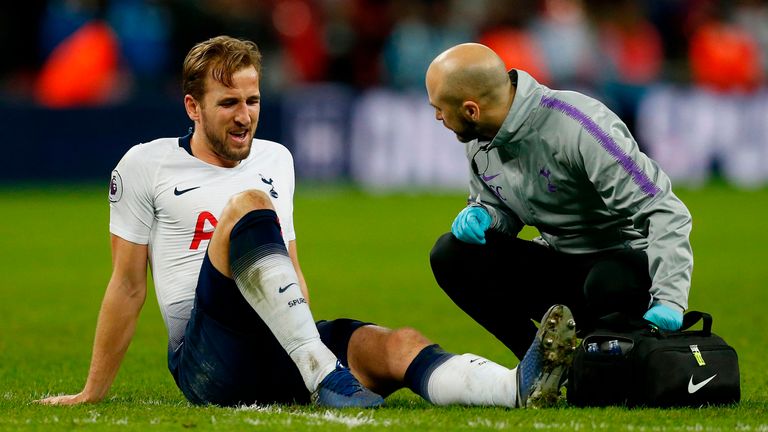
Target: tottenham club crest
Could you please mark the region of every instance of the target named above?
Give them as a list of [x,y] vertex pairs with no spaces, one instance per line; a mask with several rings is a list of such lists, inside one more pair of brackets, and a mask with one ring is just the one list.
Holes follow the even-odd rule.
[[270,191],[269,192],[272,197],[276,199],[278,198],[278,194],[273,184],[273,179],[271,178],[267,179],[261,174],[259,174],[263,183],[264,183],[270,187]]
[[121,176],[117,170],[113,170],[111,174],[111,178],[109,186],[109,201],[114,203],[119,201],[121,199],[123,191],[123,186]]

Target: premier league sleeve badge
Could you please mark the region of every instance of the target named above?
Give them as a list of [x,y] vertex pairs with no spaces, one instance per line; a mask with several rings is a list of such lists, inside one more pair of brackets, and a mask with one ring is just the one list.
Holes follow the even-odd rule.
[[109,201],[114,203],[119,201],[121,199],[123,191],[123,186],[121,176],[117,170],[113,170],[111,174],[111,178],[109,186]]

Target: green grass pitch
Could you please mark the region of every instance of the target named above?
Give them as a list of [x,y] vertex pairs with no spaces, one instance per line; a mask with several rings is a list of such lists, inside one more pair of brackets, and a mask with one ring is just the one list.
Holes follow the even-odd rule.
[[[406,389],[389,397],[386,408],[370,411],[351,410],[333,411],[311,407],[271,406],[234,409],[192,407],[184,400],[166,369],[166,335],[152,289],[149,293],[133,343],[109,396],[102,404],[74,407],[45,407],[30,402],[45,395],[79,391],[86,377],[96,316],[110,272],[106,188],[91,186],[1,187],[0,192],[0,404],[0,430],[144,430],[148,429],[283,430],[469,430],[541,430],[712,431],[723,430],[768,431],[768,268],[766,248],[768,244],[768,189],[742,191],[719,183],[698,189],[677,190],[694,215],[693,242],[695,261],[690,307],[714,314],[714,330],[732,344],[740,354],[742,402],[736,407],[693,409],[576,409],[566,407],[535,411],[492,408],[432,407]],[[434,195],[406,194],[368,194],[347,188],[313,188],[300,184],[296,202],[298,249],[309,284],[315,318],[349,316],[391,326],[412,326],[453,352],[474,352],[511,367],[518,363],[514,356],[451,303],[434,283],[428,265],[428,253],[436,237],[448,229],[453,216],[463,205],[463,192]],[[535,233],[527,229],[523,234],[529,238]]]

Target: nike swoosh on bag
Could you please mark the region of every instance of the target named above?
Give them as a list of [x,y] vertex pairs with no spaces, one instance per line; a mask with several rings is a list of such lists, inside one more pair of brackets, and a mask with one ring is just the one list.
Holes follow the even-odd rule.
[[706,385],[718,375],[716,374],[709,378],[697,384],[693,384],[693,376],[690,378],[688,386],[688,393],[691,394],[695,393]]
[[196,186],[198,187],[187,188],[189,189],[179,190],[177,186],[174,190],[174,195],[179,196],[185,193],[196,189],[202,187],[200,186]]
[[285,292],[289,287],[293,285],[298,285],[295,283],[291,283],[283,287],[279,287],[278,291],[281,293]]

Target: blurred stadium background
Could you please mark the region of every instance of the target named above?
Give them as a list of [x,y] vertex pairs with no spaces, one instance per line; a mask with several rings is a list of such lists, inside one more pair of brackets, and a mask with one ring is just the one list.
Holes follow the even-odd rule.
[[178,76],[184,55],[195,42],[223,33],[255,40],[265,54],[262,118],[257,136],[282,142],[295,152],[298,176],[305,182],[350,182],[372,188],[463,189],[467,174],[460,144],[437,122],[424,94],[423,75],[430,60],[447,47],[465,41],[481,41],[498,51],[510,67],[522,68],[553,88],[577,89],[600,99],[626,119],[643,149],[658,161],[679,184],[699,185],[716,175],[744,188],[764,185],[768,180],[768,2],[760,0],[473,0],[34,0],[2,3],[0,13],[0,138],[4,143],[0,182],[105,180],[121,155],[133,144],[158,137],[184,135],[190,125],[183,110]]

